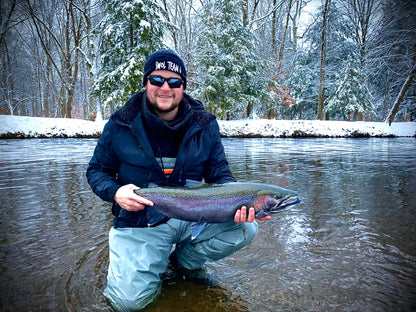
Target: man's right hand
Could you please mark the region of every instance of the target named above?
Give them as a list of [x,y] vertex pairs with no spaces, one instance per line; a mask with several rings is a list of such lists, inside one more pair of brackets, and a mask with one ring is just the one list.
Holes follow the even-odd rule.
[[133,192],[136,189],[138,189],[138,187],[132,184],[128,184],[123,186],[118,189],[114,196],[114,200],[124,209],[131,211],[136,211],[143,210],[147,204],[147,206],[153,206],[153,202],[150,201],[144,198],[139,196]]

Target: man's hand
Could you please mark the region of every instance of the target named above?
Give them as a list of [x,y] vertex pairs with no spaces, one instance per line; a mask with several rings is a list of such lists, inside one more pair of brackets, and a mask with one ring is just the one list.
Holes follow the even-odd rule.
[[[247,222],[252,223],[255,219],[255,209],[250,207],[249,212],[247,216],[247,208],[244,206],[242,206],[241,209],[237,210],[234,219],[234,221],[239,224]],[[268,220],[272,217],[270,216],[266,216],[258,219],[257,220],[263,221]]]
[[143,210],[147,204],[147,206],[153,206],[152,202],[144,198],[139,196],[132,191],[139,188],[133,184],[129,184],[123,186],[118,189],[114,196],[114,200],[124,209],[131,211],[136,211]]

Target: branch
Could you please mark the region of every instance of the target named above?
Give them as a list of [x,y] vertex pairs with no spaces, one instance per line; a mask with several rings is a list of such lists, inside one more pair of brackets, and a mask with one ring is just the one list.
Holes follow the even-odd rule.
[[[259,21],[263,20],[267,18],[271,15],[287,1],[285,0],[281,0],[280,3],[276,4],[268,13],[263,16],[251,21],[250,24],[250,29],[252,29],[253,24]],[[255,31],[261,28],[261,26],[259,27],[256,28],[258,29],[253,29],[253,31]]]
[[6,33],[8,29],[8,25],[11,19],[11,17],[15,8],[16,4],[16,0],[13,0],[11,4],[8,12],[4,22],[2,20],[2,22],[0,26],[0,45],[2,45],[2,44],[5,39]]
[[65,81],[57,65],[51,55],[48,48],[47,48],[45,43],[43,39],[42,38],[40,30],[38,25],[36,21],[42,22],[40,23],[45,26],[49,33],[58,45],[62,52],[62,48],[57,39],[50,31],[42,21],[35,15],[32,7],[29,0],[27,0],[28,10],[31,17],[33,21],[41,44],[44,51],[48,58],[51,62],[53,66],[56,70],[62,82],[65,83]]

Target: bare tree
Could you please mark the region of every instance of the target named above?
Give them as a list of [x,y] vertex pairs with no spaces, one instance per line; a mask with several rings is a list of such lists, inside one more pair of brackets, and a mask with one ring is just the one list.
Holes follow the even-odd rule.
[[292,27],[292,34],[291,38],[293,47],[293,53],[296,53],[297,48],[298,32],[298,26],[299,20],[301,16],[302,10],[309,1],[300,0],[296,0],[293,6],[294,7],[293,14],[290,15]]
[[195,74],[193,65],[194,61],[194,54],[193,49],[198,36],[202,36],[204,35],[198,24],[197,20],[200,8],[208,4],[204,1],[186,0],[159,0],[167,13],[168,22],[172,25],[167,29],[170,33],[166,36],[170,39],[168,43],[172,42],[175,49],[184,59],[187,64],[188,72],[190,79],[188,86],[190,90],[193,88],[193,83],[192,78]]
[[416,92],[416,85],[414,84],[416,72],[416,2],[411,0],[385,0],[382,7],[382,16],[379,31],[373,49],[376,53],[373,59],[377,64],[376,71],[374,75],[379,85],[385,84],[385,88],[377,90],[383,92],[385,107],[385,122],[392,123],[396,116],[402,114],[402,118],[410,120],[414,119],[416,115],[416,107],[414,99]]
[[14,79],[11,73],[12,64],[11,63],[11,58],[9,48],[6,39],[6,37],[9,31],[13,13],[17,4],[15,0],[8,3],[0,2],[0,42],[1,64],[1,68],[0,87],[0,91],[2,102],[6,105],[3,107],[0,106],[0,112],[13,114],[17,105],[14,100]]
[[325,0],[324,7],[323,5],[322,20],[321,45],[320,67],[319,80],[318,106],[318,112],[317,117],[320,121],[324,119],[324,112],[325,90],[324,86],[325,78],[326,54],[326,53],[328,18],[331,2],[331,0]]
[[[416,63],[413,68],[409,74],[408,75],[399,93],[389,114],[385,121],[386,123],[388,122],[390,126],[393,121],[401,103],[406,93],[416,77]],[[416,49],[416,44],[415,47]]]
[[[83,38],[81,38],[78,48],[80,52],[80,57],[81,75],[86,77],[83,86],[86,105],[83,105],[84,117],[91,119],[95,118],[99,120],[103,119],[101,103],[100,101],[94,99],[90,94],[95,82],[95,78],[93,69],[96,55],[95,56],[95,51],[93,31],[93,10],[91,0],[83,0],[79,3],[74,5],[84,19],[85,23],[84,24]],[[99,3],[95,4],[99,6]]]
[[[52,12],[49,8],[45,8],[41,6],[35,6],[30,0],[26,0],[26,8],[29,15],[34,26],[35,31],[44,53],[61,82],[58,98],[60,114],[68,118],[72,118],[72,113],[75,90],[78,80],[81,50],[81,44],[85,27],[85,20],[74,0],[70,0],[63,2],[57,7],[58,11]],[[55,14],[59,13],[56,24],[47,20],[51,13]]]
[[286,39],[289,26],[290,19],[292,7],[293,0],[289,0],[288,2],[286,16],[286,20],[284,25],[284,29],[281,42],[279,54],[278,59],[278,65],[277,72],[279,76],[281,72],[282,63],[284,54]]
[[6,3],[1,1],[0,2],[0,7],[1,11],[0,16],[0,46],[4,43],[6,35],[11,23],[11,19],[16,6],[16,0],[13,0]]

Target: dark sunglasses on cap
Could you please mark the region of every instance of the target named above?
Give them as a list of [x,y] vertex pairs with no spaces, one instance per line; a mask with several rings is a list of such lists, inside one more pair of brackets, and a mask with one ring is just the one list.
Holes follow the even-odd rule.
[[160,76],[154,75],[149,75],[148,78],[151,84],[156,86],[160,87],[164,84],[165,80],[167,82],[169,87],[172,88],[180,88],[180,86],[185,82],[181,79],[177,78],[165,78]]

